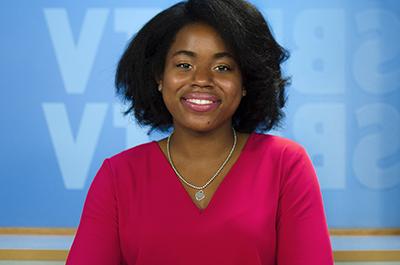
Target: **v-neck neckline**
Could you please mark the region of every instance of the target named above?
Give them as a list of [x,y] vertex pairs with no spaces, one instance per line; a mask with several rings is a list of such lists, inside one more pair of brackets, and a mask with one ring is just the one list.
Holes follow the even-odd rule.
[[243,159],[243,157],[247,151],[249,143],[252,139],[254,132],[248,136],[242,148],[238,157],[234,163],[224,177],[224,178],[219,184],[207,205],[205,208],[201,208],[196,205],[193,201],[190,195],[186,190],[173,169],[168,159],[160,146],[157,141],[152,141],[156,148],[158,153],[161,155],[163,162],[169,170],[168,175],[174,177],[175,180],[179,187],[177,188],[182,192],[183,192],[186,198],[194,209],[198,215],[204,215],[210,211],[210,207],[213,207],[216,202],[214,201],[220,196],[221,190],[228,184],[225,182],[229,181],[234,172]]

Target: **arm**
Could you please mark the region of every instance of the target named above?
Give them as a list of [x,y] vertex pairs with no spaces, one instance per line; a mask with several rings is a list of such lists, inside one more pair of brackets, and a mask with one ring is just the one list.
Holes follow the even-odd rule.
[[111,169],[108,160],[105,160],[95,177],[88,192],[80,222],[75,238],[68,256],[66,265],[86,265],[90,264],[103,265],[116,265],[121,263],[121,258],[118,231],[117,202]]
[[283,155],[282,157],[284,165],[281,184],[277,220],[277,265],[333,265],[333,261],[331,245],[323,207],[323,203],[317,176],[310,160],[308,156],[302,147],[294,154],[290,154],[290,157]]

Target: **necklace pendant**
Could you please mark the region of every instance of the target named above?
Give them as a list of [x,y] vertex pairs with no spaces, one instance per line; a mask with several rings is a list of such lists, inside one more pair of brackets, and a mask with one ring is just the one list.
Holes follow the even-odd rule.
[[195,197],[197,201],[200,201],[205,198],[205,194],[204,194],[203,190],[200,190],[196,192]]

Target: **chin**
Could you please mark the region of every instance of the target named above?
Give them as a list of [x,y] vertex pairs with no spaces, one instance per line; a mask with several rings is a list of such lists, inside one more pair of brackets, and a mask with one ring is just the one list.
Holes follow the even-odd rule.
[[217,130],[222,128],[226,126],[226,124],[217,124],[213,123],[210,121],[211,122],[197,123],[187,124],[183,126],[185,129],[200,133],[208,133],[213,131],[217,131]]

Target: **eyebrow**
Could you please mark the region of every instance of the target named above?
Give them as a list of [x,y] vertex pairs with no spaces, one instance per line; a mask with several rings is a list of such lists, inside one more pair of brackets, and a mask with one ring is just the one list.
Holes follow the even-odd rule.
[[[185,55],[191,57],[197,57],[196,53],[191,51],[185,50],[180,50],[173,53],[172,57],[174,57],[180,55]],[[233,55],[231,53],[227,52],[218,52],[220,53],[215,53],[213,57],[216,59],[222,58],[224,57],[228,57],[232,59],[234,59]]]

